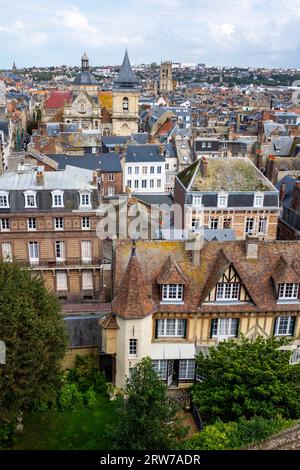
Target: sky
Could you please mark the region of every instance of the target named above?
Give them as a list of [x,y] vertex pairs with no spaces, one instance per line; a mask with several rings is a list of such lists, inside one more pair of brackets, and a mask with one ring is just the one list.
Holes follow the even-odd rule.
[[58,65],[79,65],[82,52],[87,51],[92,66],[121,64],[126,45],[132,64],[150,63],[165,60],[188,63],[204,63],[208,65],[233,66],[300,68],[300,43],[298,36],[300,21],[300,0],[110,0],[0,0],[0,68],[11,68],[14,60],[19,67]]

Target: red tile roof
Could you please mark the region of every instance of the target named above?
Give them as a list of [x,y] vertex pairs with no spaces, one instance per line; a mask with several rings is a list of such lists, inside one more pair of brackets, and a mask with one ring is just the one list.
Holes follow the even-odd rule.
[[44,108],[47,109],[58,109],[62,107],[66,103],[70,103],[72,96],[72,92],[70,91],[63,91],[55,90],[57,91],[52,91],[52,92],[48,98],[44,103]]

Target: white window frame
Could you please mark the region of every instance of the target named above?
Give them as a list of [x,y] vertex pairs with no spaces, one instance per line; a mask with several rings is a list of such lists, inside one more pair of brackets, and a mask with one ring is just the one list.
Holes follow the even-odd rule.
[[218,283],[216,287],[216,301],[218,302],[231,301],[239,301],[240,296],[241,284],[237,282],[233,282],[235,283]]
[[[92,244],[91,240],[82,240],[81,243],[81,253],[82,263],[91,263],[92,259]],[[89,247],[88,249],[86,248]]]
[[[65,230],[64,229],[64,221],[63,217],[54,217],[54,230],[59,231]],[[60,222],[62,222],[62,226],[61,224]],[[60,221],[59,222],[59,223],[56,222]]]
[[115,180],[114,175],[114,173],[108,173],[108,181],[112,182],[113,181]]
[[[56,274],[56,290],[59,291],[68,291],[68,279],[67,272],[65,271],[57,271]],[[63,279],[63,283],[62,281]]]
[[183,300],[183,291],[184,287],[183,284],[163,284],[162,287],[162,301],[165,302],[182,302]]
[[[245,234],[247,234],[251,235],[255,233],[255,218],[253,217],[247,217],[245,221]],[[252,222],[252,228],[250,231],[248,225],[250,222],[251,220]]]
[[202,203],[203,195],[193,195],[192,202],[193,207],[202,207]]
[[[37,241],[29,241],[28,244],[28,249],[29,259],[31,264],[38,264],[39,262],[39,245]],[[31,254],[35,255],[37,256],[31,256]],[[32,246],[32,250],[31,248]],[[34,246],[34,250],[33,248]]]
[[[278,300],[298,300],[299,296],[299,284],[295,283],[283,283],[279,284],[278,296]],[[289,291],[291,295],[288,295],[288,291]]]
[[82,290],[93,290],[93,271],[91,270],[83,270],[82,273]]
[[[51,192],[52,200],[52,207],[64,207],[64,191],[58,190],[56,190]],[[56,200],[57,198],[58,200],[58,201]]]
[[82,230],[90,230],[91,226],[91,224],[90,217],[88,216],[83,216],[81,219],[81,226]]
[[109,186],[108,189],[108,196],[113,196],[115,194],[115,190],[114,186]]
[[[28,218],[27,221],[27,227],[28,231],[36,231],[37,229],[37,219],[34,217],[30,218]],[[29,226],[33,224],[30,223],[30,221],[34,221],[34,225],[36,226],[33,227]]]
[[56,240],[55,243],[55,257],[57,262],[61,262],[65,261],[65,242],[63,241]]
[[132,185],[132,180],[127,180],[127,187],[131,189]]
[[218,208],[227,208],[228,206],[228,194],[226,193],[219,193],[218,196]]
[[[36,191],[33,191],[29,190],[22,193],[24,194],[25,204],[25,208],[37,208],[37,204],[36,197],[37,194]],[[28,199],[29,197],[33,197],[33,205],[29,205],[28,203]]]
[[132,168],[133,167],[129,166],[127,168],[127,173],[128,175],[132,175]]
[[10,218],[1,218],[1,232],[9,232],[10,230]]
[[91,203],[91,192],[89,191],[82,191],[78,194],[80,194],[80,208],[91,208],[92,204]]
[[[214,230],[218,229],[219,225],[220,218],[216,217],[211,217],[209,221],[209,225],[210,229]],[[213,224],[214,226],[216,222],[216,228],[212,227]]]
[[157,174],[161,174],[162,172],[162,166],[160,165],[158,166],[157,167]]
[[178,375],[179,380],[186,380],[190,381],[194,380],[195,376],[196,368],[196,361],[193,359],[181,359],[179,363],[179,377]]
[[12,247],[12,243],[10,242],[3,242],[2,245],[2,258],[4,262],[12,262],[13,258]]
[[238,333],[237,334],[237,335],[232,333],[233,327],[236,329],[236,324],[238,321],[238,319],[230,318],[218,318],[217,321],[217,331],[216,333],[212,332],[212,338],[222,339],[226,339],[234,337],[237,337]]
[[177,337],[184,338],[186,329],[187,321],[186,319],[175,319],[168,318],[166,319],[157,319],[157,338],[164,337]]
[[254,197],[253,207],[258,208],[260,208],[264,206],[264,193],[256,193],[255,192]]
[[129,357],[138,357],[138,340],[135,338],[131,338],[130,337],[128,346],[129,348]]
[[166,380],[167,377],[168,361],[163,359],[164,360],[153,360],[152,362],[152,366],[155,371],[158,375],[161,380]]
[[5,191],[0,191],[0,208],[8,208],[10,207],[9,202],[9,192]]
[[[275,318],[275,327],[274,336],[293,336],[294,332],[293,330],[292,334],[290,331],[291,325],[292,320],[294,323],[294,318],[291,316],[280,316]],[[283,326],[281,322],[286,322],[286,325],[284,325],[286,329],[284,333],[278,331],[283,327],[281,326]],[[295,323],[294,326],[295,328]],[[287,319],[287,323],[286,321]]]
[[157,179],[157,188],[161,188],[161,179]]

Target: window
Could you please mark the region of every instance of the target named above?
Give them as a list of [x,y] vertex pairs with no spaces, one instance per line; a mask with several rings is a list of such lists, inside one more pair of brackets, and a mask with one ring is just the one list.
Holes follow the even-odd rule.
[[187,320],[183,319],[158,319],[160,320],[156,320],[156,326],[157,330],[156,337],[163,337],[167,336],[176,337],[180,337],[184,338],[186,335],[186,330]]
[[150,174],[154,174],[155,172],[155,167],[154,166],[150,166]]
[[267,219],[263,217],[261,217],[259,218],[258,233],[263,234],[267,233],[266,232],[267,223]]
[[127,170],[127,172],[130,176],[132,173],[132,167],[128,167]]
[[162,167],[161,166],[157,166],[157,174],[161,174],[161,171]]
[[160,379],[165,380],[167,375],[167,360],[153,360],[152,362],[152,366],[160,378]]
[[210,221],[210,229],[216,230],[217,228],[218,230],[218,220],[220,219],[216,218],[211,218]]
[[193,206],[196,207],[201,207],[202,205],[202,195],[196,195],[198,196],[193,196],[192,203]]
[[183,297],[183,285],[181,284],[164,284],[162,287],[162,300],[165,301],[169,300],[176,301],[182,301]]
[[137,189],[139,188],[139,182],[140,181],[136,180],[134,182],[134,188]]
[[275,321],[274,335],[277,336],[293,336],[295,327],[295,322],[296,318],[295,317],[281,316],[282,317],[277,317]]
[[240,285],[241,284],[232,282],[233,283],[223,283],[217,284],[216,296],[216,300],[219,301],[230,300],[228,301],[235,300],[239,300],[240,290]]
[[91,247],[91,242],[90,240],[86,240],[81,242],[82,261],[83,263],[87,263],[91,262],[92,258]]
[[250,234],[250,235],[254,233],[254,218],[247,218],[246,221],[246,227],[245,232],[246,234]]
[[114,181],[114,174],[113,173],[109,173],[108,176],[108,181]]
[[292,299],[298,299],[299,288],[299,284],[293,283],[286,283],[282,284],[279,284],[279,293],[278,298],[279,300]]
[[67,273],[63,271],[57,271],[56,274],[56,287],[58,291],[64,290],[65,291],[69,290],[68,289],[67,277]]
[[135,173],[136,175],[139,174],[139,167],[135,167]]
[[127,183],[128,188],[131,188],[132,186],[132,181],[130,180],[128,180]]
[[9,208],[9,199],[8,192],[1,191],[0,194],[0,208]]
[[192,218],[192,230],[195,230],[199,228],[200,226],[200,220],[195,218]]
[[180,360],[179,367],[179,380],[193,380],[195,376],[195,360]]
[[12,244],[9,242],[5,242],[7,243],[2,243],[2,253],[3,261],[10,262],[12,261]]
[[147,188],[147,180],[142,180],[142,188]]
[[226,149],[227,149],[227,143],[223,143],[223,148]]
[[124,111],[128,111],[129,103],[129,101],[127,97],[124,97],[123,100],[123,109]]
[[81,113],[85,113],[85,105],[84,104],[80,104],[80,111]]
[[35,229],[36,231],[36,218],[28,218],[27,221],[28,230],[34,231]]
[[64,194],[63,191],[59,191],[57,190],[51,192],[52,200],[52,207],[64,207],[63,194]]
[[206,148],[206,142],[202,142],[202,148]]
[[38,242],[34,241],[30,242],[29,243],[29,257],[30,263],[35,264],[37,264],[39,261],[39,249]]
[[232,219],[230,218],[224,218],[223,223],[223,229],[230,229],[231,227],[231,223]]
[[86,192],[84,193],[80,193],[80,206],[83,207],[91,207],[91,194]]
[[65,260],[65,249],[64,242],[62,241],[56,241],[55,243],[55,247],[56,261],[60,262]]
[[136,356],[138,355],[137,344],[137,339],[133,339],[133,338],[129,340],[129,356]]
[[169,164],[166,164],[165,166],[165,170],[168,171],[169,169]]
[[108,194],[109,196],[113,196],[115,193],[115,191],[114,186],[109,186],[108,189]]
[[225,318],[227,319],[213,319],[211,322],[211,337],[213,338],[224,339],[232,337],[237,337],[238,335],[239,319]]
[[92,271],[83,271],[82,274],[82,289],[85,290],[93,290],[93,275]]
[[10,220],[7,218],[3,218],[5,219],[1,219],[1,231],[9,231],[10,229]]
[[255,193],[257,194],[254,194],[254,207],[263,207],[264,199],[264,195],[259,193]]
[[90,229],[90,217],[82,217],[81,222],[82,220],[82,228],[83,230],[87,230]]
[[61,217],[55,217],[54,220],[54,226],[55,230],[63,230],[64,228],[63,218]]
[[25,208],[30,208],[37,207],[36,202],[36,192],[32,191],[26,191],[25,193],[24,191],[25,203]]
[[157,181],[157,188],[161,188],[161,181],[159,178]]
[[218,195],[218,206],[219,208],[223,208],[227,207],[228,203],[228,195],[226,194],[221,194],[223,193],[219,194]]
[[147,166],[143,166],[142,169],[142,174],[146,175],[147,173]]

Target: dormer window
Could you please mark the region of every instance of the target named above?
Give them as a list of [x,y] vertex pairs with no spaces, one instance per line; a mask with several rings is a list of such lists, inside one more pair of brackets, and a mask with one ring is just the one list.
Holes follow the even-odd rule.
[[64,203],[63,198],[64,193],[63,191],[55,190],[57,191],[52,191],[51,195],[52,197],[52,207],[64,207]]
[[260,193],[255,193],[254,196],[254,207],[258,208],[263,207],[264,203],[264,194]]
[[0,208],[9,208],[9,193],[4,191],[1,191],[0,194]]
[[162,301],[165,302],[169,301],[174,302],[181,302],[183,299],[183,285],[181,284],[164,284],[166,285],[162,285]]
[[25,208],[35,208],[37,207],[36,200],[36,192],[34,191],[26,191],[25,193],[24,191],[25,203]]
[[279,284],[279,288],[278,297],[279,300],[296,300],[298,299],[299,289],[299,284],[295,283],[281,283],[283,284]]
[[193,207],[201,207],[202,205],[202,195],[196,195],[198,196],[193,196]]
[[89,192],[81,192],[80,195],[80,207],[82,208],[86,208],[91,207],[91,193]]
[[223,193],[219,193],[221,194],[218,194],[218,207],[221,208],[226,208],[228,204],[228,194]]
[[234,301],[239,300],[240,294],[240,283],[234,282],[228,282],[224,283],[221,283],[217,284],[216,299],[218,301]]

